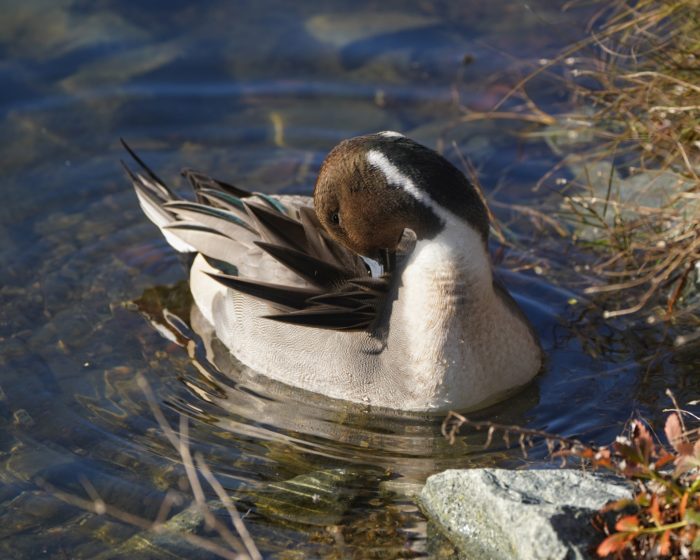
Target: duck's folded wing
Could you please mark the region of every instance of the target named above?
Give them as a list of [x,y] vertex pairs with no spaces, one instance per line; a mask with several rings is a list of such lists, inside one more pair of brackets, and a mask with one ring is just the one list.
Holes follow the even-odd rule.
[[310,197],[268,195],[248,192],[190,169],[182,172],[194,189],[196,201],[181,200],[124,142],[125,147],[140,168],[137,173],[127,170],[144,213],[159,227],[171,245],[177,250],[201,253],[210,265],[220,272],[210,275],[225,286],[269,304],[271,312],[264,318],[297,325],[336,330],[369,330],[385,302],[391,279],[389,274],[373,277],[364,259],[333,240],[323,229],[310,205]]
[[325,233],[312,208],[304,205],[281,208],[274,205],[263,206],[245,203],[261,237],[255,244],[307,283],[308,288],[301,289],[293,285],[273,284],[223,273],[211,275],[228,287],[268,303],[274,312],[266,315],[266,319],[302,326],[346,331],[370,329],[383,305],[390,283],[389,274],[374,279],[370,274],[370,269],[362,258],[336,242]]
[[254,243],[305,282],[307,287],[263,282],[253,278],[245,278],[224,273],[211,275],[217,280],[228,287],[270,304],[271,312],[266,319],[303,326],[337,330],[370,330],[382,306],[391,281],[388,274],[376,279],[370,276],[369,268],[363,259],[332,240],[322,229],[310,207],[299,207],[296,219],[288,216],[277,210],[256,208],[250,210],[258,219],[257,224],[262,240]]

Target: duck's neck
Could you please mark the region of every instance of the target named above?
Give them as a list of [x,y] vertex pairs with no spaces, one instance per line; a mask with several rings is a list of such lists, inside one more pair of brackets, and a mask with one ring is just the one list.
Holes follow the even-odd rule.
[[488,344],[496,321],[502,318],[502,304],[494,291],[490,260],[481,237],[476,231],[461,223],[448,223],[447,227],[433,239],[419,241],[401,276],[398,298],[394,305],[388,342],[388,350],[403,354],[394,358],[405,363],[403,381],[414,385],[423,395],[434,394],[438,399],[444,388],[464,385],[465,364],[470,370],[470,375],[479,376],[485,353],[489,353]]
[[443,231],[432,239],[419,241],[401,276],[402,290],[401,298],[405,298],[405,312],[409,314],[416,313],[415,325],[425,322],[425,318],[444,313],[443,308],[457,308],[465,311],[483,304],[488,304],[494,294],[491,264],[485,245],[481,237],[476,231],[460,222],[448,222]]

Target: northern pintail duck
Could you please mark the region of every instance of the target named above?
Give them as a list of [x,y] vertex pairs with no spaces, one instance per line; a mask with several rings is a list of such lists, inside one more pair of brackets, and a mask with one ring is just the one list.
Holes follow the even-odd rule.
[[198,309],[215,330],[217,336],[244,365],[281,382],[339,399],[402,410],[434,412],[473,409],[499,401],[532,379],[541,367],[542,353],[534,330],[509,294],[493,277],[487,245],[490,224],[484,202],[463,174],[438,153],[392,131],[344,140],[324,159],[312,197],[254,194],[192,170],[182,171],[194,189],[196,201],[182,200],[128,148],[141,170],[129,173],[143,211],[176,250],[195,255],[190,268],[190,289]]

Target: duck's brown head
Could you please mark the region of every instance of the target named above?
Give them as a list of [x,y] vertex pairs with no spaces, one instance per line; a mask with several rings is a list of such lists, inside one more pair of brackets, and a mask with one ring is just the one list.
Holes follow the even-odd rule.
[[442,230],[449,219],[461,219],[478,232],[486,243],[488,232],[488,219],[486,210],[478,194],[462,173],[438,153],[394,132],[382,132],[377,134],[357,137],[341,142],[329,154],[323,163],[314,189],[314,206],[320,222],[332,237],[357,253],[374,258],[383,250],[394,251],[405,228],[413,229],[418,239],[432,238]]

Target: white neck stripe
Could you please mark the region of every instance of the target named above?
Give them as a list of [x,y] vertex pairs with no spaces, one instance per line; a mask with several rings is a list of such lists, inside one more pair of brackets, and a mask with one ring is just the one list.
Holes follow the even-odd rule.
[[370,150],[367,154],[367,160],[370,165],[381,171],[389,185],[393,185],[402,189],[414,198],[432,210],[442,218],[442,214],[441,210],[427,193],[417,188],[412,180],[401,172],[385,155],[378,150]]

